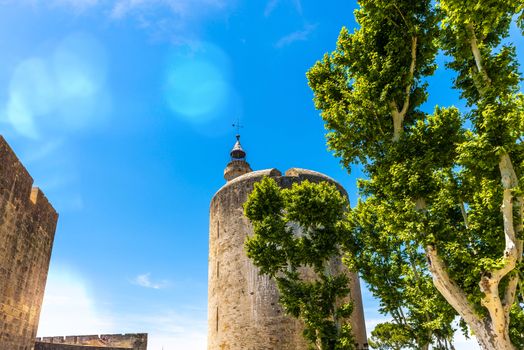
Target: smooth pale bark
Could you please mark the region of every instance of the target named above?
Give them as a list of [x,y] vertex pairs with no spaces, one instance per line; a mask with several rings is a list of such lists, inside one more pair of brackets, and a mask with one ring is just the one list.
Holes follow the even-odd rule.
[[[430,270],[433,277],[434,285],[471,328],[476,336],[481,347],[486,350],[516,350],[509,338],[510,309],[515,300],[516,292],[519,282],[519,277],[517,273],[511,273],[522,259],[523,241],[518,238],[522,232],[523,198],[513,196],[513,190],[518,187],[518,180],[509,154],[505,153],[500,158],[499,166],[504,194],[501,208],[504,224],[505,248],[502,259],[503,263],[502,268],[485,271],[479,282],[480,290],[485,294],[480,303],[488,310],[489,317],[485,319],[480,319],[469,302],[464,291],[449,277],[445,264],[439,257],[435,247],[427,245],[426,250]],[[471,50],[478,73],[482,76],[484,87],[479,87],[479,91],[483,96],[484,89],[492,83],[484,67],[473,24],[469,23],[465,26],[468,33]],[[502,279],[508,275],[509,280],[502,300],[499,291],[499,285]],[[467,214],[461,203],[461,209],[466,227],[468,227]],[[517,208],[517,218],[518,222],[514,223],[514,204]]]
[[[478,46],[478,43],[473,24],[469,22],[466,27],[469,37],[469,41],[472,53],[474,57],[477,69],[479,73],[481,73],[482,77],[487,85],[491,84],[491,80],[483,67],[481,55],[480,50]],[[481,90],[483,89],[478,89]]]
[[[510,156],[506,153],[501,156],[499,164],[502,185],[504,189],[503,202],[501,208],[504,224],[505,248],[503,258],[504,263],[501,268],[485,272],[479,283],[480,288],[484,295],[481,302],[488,312],[489,318],[482,319],[475,313],[473,305],[468,301],[465,293],[449,276],[446,265],[439,256],[435,247],[430,245],[426,247],[429,267],[436,288],[472,329],[483,349],[490,350],[516,350],[509,338],[510,309],[515,300],[516,291],[519,280],[518,274],[514,273],[509,276],[509,282],[502,300],[500,296],[499,287],[501,280],[513,271],[522,258],[523,241],[517,238],[522,231],[522,197],[513,197],[513,191],[518,185],[518,179],[511,162]],[[426,207],[425,199],[417,199],[415,206],[420,210]],[[518,207],[518,222],[514,223],[513,207],[515,202]]]
[[416,61],[417,37],[413,36],[411,40],[411,60],[408,78],[409,82],[405,89],[405,97],[403,105],[401,110],[399,112],[398,106],[395,100],[392,100],[390,103],[391,113],[393,121],[394,130],[393,137],[393,141],[395,142],[399,140],[403,130],[403,123],[404,119],[409,107],[411,87],[414,76]]
[[[514,269],[517,264],[522,261],[523,247],[523,240],[518,238],[522,233],[522,212],[523,208],[522,203],[522,197],[514,197],[513,190],[518,187],[518,178],[513,167],[509,154],[505,153],[501,157],[499,165],[504,192],[503,197],[503,203],[501,209],[503,216],[504,224],[505,246],[504,256],[505,260],[505,264],[498,274],[499,280],[501,279]],[[509,277],[509,281],[502,302],[504,315],[507,328],[509,325],[509,314],[511,306],[515,301],[517,287],[519,282],[519,275],[515,273]],[[514,209],[517,209],[517,222],[514,222]]]
[[436,288],[465,321],[471,329],[476,337],[482,349],[489,350],[517,350],[511,343],[508,333],[508,328],[496,329],[493,323],[490,319],[483,319],[475,313],[473,305],[468,301],[465,293],[449,276],[445,264],[439,256],[436,250],[433,246],[427,246],[426,251],[430,271],[433,277],[433,281]]

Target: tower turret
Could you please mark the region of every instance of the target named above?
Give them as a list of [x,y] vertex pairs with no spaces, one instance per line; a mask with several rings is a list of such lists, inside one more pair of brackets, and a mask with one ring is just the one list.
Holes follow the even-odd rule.
[[246,153],[243,149],[240,143],[240,135],[237,133],[236,138],[237,140],[230,153],[231,159],[224,171],[224,177],[228,182],[237,177],[252,171],[249,164],[246,160]]
[[[314,171],[295,168],[290,169],[283,174],[276,169],[252,171],[245,161],[245,154],[238,141],[231,152],[232,159],[225,171],[225,176],[228,181],[213,197],[210,207],[209,245],[208,322],[208,350],[301,350],[309,348],[303,334],[305,325],[300,321],[285,314],[279,302],[279,294],[275,282],[268,276],[259,274],[259,270],[246,255],[244,245],[246,237],[254,233],[249,221],[243,214],[243,205],[254,188],[255,183],[267,176],[273,178],[280,187],[287,188],[307,180],[316,183],[327,181],[337,186],[343,195],[347,195],[343,187],[327,176]],[[367,349],[367,340],[359,280],[356,273],[346,270],[350,279],[351,298],[354,304],[354,309],[350,320],[358,350]],[[334,270],[344,269],[341,259],[334,259],[332,264]]]

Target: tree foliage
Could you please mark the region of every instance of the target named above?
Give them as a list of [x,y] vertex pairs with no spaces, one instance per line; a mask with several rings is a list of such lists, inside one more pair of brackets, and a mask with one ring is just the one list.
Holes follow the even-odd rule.
[[[361,163],[368,179],[360,182],[359,187],[363,199],[351,215],[349,248],[365,259],[358,267],[376,295],[381,298],[383,311],[394,316],[395,303],[404,303],[409,310],[429,310],[411,299],[409,286],[416,280],[437,306],[433,309],[446,339],[451,329],[444,327],[452,318],[443,299],[462,317],[485,349],[522,349],[523,340],[522,239],[524,155],[524,99],[519,86],[521,80],[514,46],[506,40],[513,17],[522,28],[523,1],[501,0],[478,1],[468,0],[413,1],[399,0],[361,0],[355,14],[359,27],[352,33],[343,27],[338,40],[336,50],[315,64],[308,73],[309,83],[315,94],[315,104],[326,124],[328,146],[349,170],[353,163]],[[462,112],[454,107],[436,107],[431,115],[420,110],[427,97],[425,78],[436,70],[435,56],[439,48],[451,58],[448,67],[456,72],[454,86],[467,102],[468,110]],[[379,271],[393,277],[392,286],[386,286],[374,276]],[[382,334],[396,334],[390,326],[381,328]],[[432,329],[422,318],[419,329]],[[427,285],[430,275],[435,288]]]
[[[451,325],[456,313],[435,290],[430,275],[425,267],[426,259],[419,245],[411,236],[412,227],[405,227],[405,220],[413,220],[413,212],[403,213],[402,208],[395,207],[393,203],[386,203],[370,196],[365,202],[360,200],[349,216],[349,229],[351,233],[344,241],[344,248],[346,252],[346,261],[360,272],[367,283],[371,292],[380,302],[380,312],[391,317],[392,321],[379,324],[372,333],[371,346],[380,349],[428,349],[430,344],[436,349],[439,344],[447,344],[440,349],[450,349],[454,331]],[[404,203],[411,207],[413,203]]]
[[341,194],[335,186],[326,182],[316,184],[305,181],[300,184],[294,183],[290,189],[281,189],[272,178],[267,177],[254,185],[254,189],[244,206],[244,212],[253,225],[253,235],[247,238],[245,245],[247,254],[262,273],[275,279],[280,295],[280,302],[287,313],[303,321],[305,325],[304,335],[314,349],[354,349],[354,340],[348,319],[352,311],[352,305],[350,301],[349,278],[346,269],[342,268],[340,261],[341,254],[339,246],[340,239],[347,235],[345,221],[348,204],[347,198]]

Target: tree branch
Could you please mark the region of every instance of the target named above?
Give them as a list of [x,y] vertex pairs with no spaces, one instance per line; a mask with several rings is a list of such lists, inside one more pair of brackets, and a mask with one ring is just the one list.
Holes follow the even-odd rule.
[[[504,256],[505,264],[500,270],[494,271],[492,279],[499,281],[515,268],[518,262],[522,261],[523,245],[523,241],[517,237],[522,233],[522,214],[523,210],[522,201],[522,197],[513,197],[513,191],[518,185],[518,178],[513,167],[509,154],[505,153],[501,157],[499,164],[501,179],[504,190],[501,210],[503,215],[504,226],[505,244]],[[515,274],[510,277],[508,285],[506,289],[503,302],[502,302],[507,320],[509,323],[509,313],[511,306],[515,300],[516,291],[519,281],[519,275]],[[514,207],[516,207],[518,214],[518,221],[514,223]]]
[[481,55],[480,50],[478,46],[478,43],[473,24],[469,22],[466,27],[469,37],[469,41],[471,48],[475,61],[478,72],[481,74],[483,79],[486,84],[491,85],[491,80],[488,75],[485,69],[484,69]]
[[469,222],[467,212],[465,208],[464,202],[461,201],[460,203],[460,207],[464,222],[466,230],[467,229],[469,228]]
[[394,2],[393,5],[402,18],[407,27],[409,28],[409,25],[406,19],[398,7]]
[[426,254],[428,261],[429,269],[433,278],[434,285],[448,302],[469,325],[479,324],[481,321],[475,313],[473,305],[471,305],[467,298],[465,293],[450,277],[447,271],[447,268],[442,260],[438,255],[435,247],[431,245],[427,245],[425,248]]
[[[514,270],[517,264],[522,258],[522,240],[517,238],[517,233],[514,221],[513,206],[514,199],[512,192],[518,185],[518,179],[514,170],[509,154],[505,153],[500,158],[499,166],[503,188],[503,200],[501,208],[504,224],[505,246],[504,254],[503,258],[504,264],[501,268],[494,270],[485,272],[479,283],[480,289],[484,294],[481,303],[489,312],[493,329],[500,334],[507,334],[509,323],[509,315],[511,306],[514,302],[519,278],[518,274],[511,275],[502,300],[499,295],[499,287],[500,281],[512,271]],[[520,200],[517,198],[517,205],[520,205]]]
[[481,304],[488,310],[490,316],[491,328],[498,334],[506,334],[509,329],[505,326],[510,323],[506,318],[504,308],[501,300],[499,296],[499,289],[498,289],[500,280],[499,276],[494,276],[486,272],[479,283],[480,289],[484,294],[481,300]]
[[405,92],[405,99],[403,107],[400,113],[404,116],[407,112],[409,106],[410,96],[410,91],[413,84],[414,74],[416,63],[416,56],[417,42],[418,38],[414,35],[411,40],[411,61],[409,73],[409,83],[406,87]]
[[395,100],[390,101],[389,105],[390,105],[393,120],[394,128],[393,141],[395,142],[399,140],[402,132],[402,126],[404,119],[409,107],[410,97],[410,92],[413,84],[414,74],[416,63],[416,59],[417,37],[413,36],[411,39],[411,60],[408,79],[408,83],[405,89],[405,97],[403,105],[401,111],[398,110],[398,106]]

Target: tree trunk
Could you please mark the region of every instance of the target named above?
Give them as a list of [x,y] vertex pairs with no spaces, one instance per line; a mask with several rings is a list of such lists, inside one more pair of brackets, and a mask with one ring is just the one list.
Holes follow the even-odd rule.
[[487,319],[480,319],[480,316],[475,312],[474,307],[468,300],[466,295],[460,287],[449,277],[445,264],[438,255],[435,247],[428,245],[426,251],[430,272],[432,273],[434,285],[448,302],[466,322],[473,332],[483,350],[517,350],[512,344],[509,337],[509,330],[504,319],[500,320],[504,313],[498,290],[498,282],[490,288],[486,287],[483,291],[485,295],[483,299],[483,305],[488,311],[491,316],[487,316]]
[[487,320],[479,323],[478,328],[477,325],[471,327],[480,345],[483,350],[517,350],[515,346],[511,343],[508,332],[507,328],[496,330],[494,330],[492,325]]

